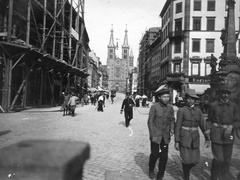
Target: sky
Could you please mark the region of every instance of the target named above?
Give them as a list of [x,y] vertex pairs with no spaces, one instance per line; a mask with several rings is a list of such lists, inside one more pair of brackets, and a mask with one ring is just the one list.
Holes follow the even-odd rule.
[[[154,27],[161,27],[161,21],[160,14],[166,0],[85,0],[85,11],[84,16],[85,24],[88,34],[90,40],[89,45],[91,50],[95,52],[96,56],[99,57],[103,65],[105,65],[107,60],[107,47],[109,43],[110,39],[111,30],[113,27],[114,39],[115,46],[118,38],[118,46],[122,46],[124,39],[126,27],[128,31],[128,43],[133,52],[134,58],[134,66],[137,66],[137,61],[139,49],[139,43],[143,35],[149,28]],[[117,53],[116,51],[117,56],[121,58],[121,48],[118,48]]]

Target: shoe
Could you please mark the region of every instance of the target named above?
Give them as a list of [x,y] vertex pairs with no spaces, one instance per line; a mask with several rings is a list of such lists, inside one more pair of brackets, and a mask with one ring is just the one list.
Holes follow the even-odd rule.
[[150,179],[154,179],[154,171],[149,171],[149,177]]

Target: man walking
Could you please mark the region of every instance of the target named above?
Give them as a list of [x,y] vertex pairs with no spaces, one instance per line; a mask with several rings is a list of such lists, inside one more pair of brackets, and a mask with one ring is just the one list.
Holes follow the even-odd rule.
[[72,117],[76,116],[75,115],[75,110],[77,103],[78,97],[73,94],[75,93],[71,93],[71,94],[68,104],[70,107],[70,109]]
[[219,96],[219,99],[211,104],[209,108],[208,114],[207,125],[207,134],[210,135],[212,150],[213,157],[211,171],[211,180],[216,180],[219,178],[225,180],[232,179],[228,177],[231,176],[229,171],[230,167],[231,159],[233,148],[234,139],[235,139],[234,133],[235,129],[240,127],[239,111],[237,105],[229,100],[230,92],[228,88],[224,84],[218,92]]
[[125,123],[126,127],[128,127],[132,118],[133,118],[133,108],[135,105],[134,101],[129,97],[130,95],[130,94],[128,91],[126,94],[126,98],[123,100],[120,112],[122,115],[122,113],[124,109]]
[[[176,150],[180,151],[180,155],[182,160],[182,166],[183,170],[184,180],[189,180],[190,176],[190,171],[196,164],[200,162],[200,137],[198,129],[199,126],[204,135],[204,133],[206,129],[206,123],[204,119],[203,114],[199,108],[195,106],[195,101],[200,98],[196,95],[196,94],[195,90],[191,89],[187,89],[185,96],[186,105],[178,110],[177,117],[175,133],[175,146]],[[205,137],[207,146],[205,147],[209,147],[210,142],[207,136]]]
[[154,177],[154,170],[156,162],[159,157],[159,162],[158,169],[159,171],[157,175],[157,180],[161,180],[163,179],[165,170],[168,158],[168,146],[170,142],[171,137],[174,133],[174,110],[172,106],[173,105],[167,104],[169,103],[170,95],[170,91],[167,89],[163,89],[157,92],[156,91],[156,96],[158,96],[159,102],[156,103],[151,106],[149,113],[148,122],[148,126],[150,138],[150,142],[151,152],[149,160],[149,176],[152,180]]

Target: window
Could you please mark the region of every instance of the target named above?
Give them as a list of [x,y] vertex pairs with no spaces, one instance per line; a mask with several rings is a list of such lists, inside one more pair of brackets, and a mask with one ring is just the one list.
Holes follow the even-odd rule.
[[194,76],[198,75],[199,77],[200,73],[200,63],[196,62],[193,62],[192,65],[192,75],[196,75]]
[[124,55],[124,59],[127,59],[127,55]]
[[207,17],[207,29],[206,27],[207,31],[214,31],[215,29],[215,17]]
[[113,53],[113,49],[110,49],[110,53]]
[[127,53],[127,50],[124,50],[124,53]]
[[193,39],[192,42],[192,52],[200,52],[200,39]]
[[215,0],[208,0],[207,7],[207,11],[215,11]]
[[206,63],[205,66],[205,74],[206,76],[210,74],[211,74],[211,68],[210,63]]
[[201,30],[201,17],[193,17],[193,30]]
[[175,30],[176,32],[181,31],[182,31],[182,19],[176,19],[175,22]]
[[181,53],[181,40],[177,40],[176,42],[175,40],[174,53]]
[[206,53],[214,53],[214,39],[207,39],[206,42]]
[[180,73],[180,63],[174,63],[174,73]]
[[110,55],[109,58],[112,59],[113,57],[113,55]]
[[201,11],[201,0],[194,0],[194,11]]
[[182,11],[182,2],[178,3],[176,5],[176,14],[179,13],[183,12]]

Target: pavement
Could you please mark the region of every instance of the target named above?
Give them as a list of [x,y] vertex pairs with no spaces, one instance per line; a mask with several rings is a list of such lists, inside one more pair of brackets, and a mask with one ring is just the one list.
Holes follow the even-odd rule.
[[[148,180],[148,165],[150,150],[150,144],[147,123],[149,108],[139,107],[134,110],[134,117],[130,124],[130,128],[126,128],[124,124],[124,115],[120,114],[121,104],[125,95],[118,93],[113,104],[108,100],[106,100],[106,106],[103,112],[98,112],[95,105],[76,106],[76,117],[66,116],[62,116],[62,112],[59,111],[60,107],[33,108],[15,113],[0,113],[0,149],[23,140],[27,140],[42,139],[78,141],[89,142],[91,149],[91,155],[84,165],[83,180],[105,180],[105,174],[107,171],[128,172],[132,173],[137,180]],[[203,135],[200,132],[201,144],[201,162],[191,170],[191,180],[201,180],[210,179],[210,170],[212,157],[211,148],[205,148]],[[173,135],[169,148],[169,157],[164,178],[164,180],[182,180],[182,168],[179,153],[174,147],[174,137]],[[237,175],[240,171],[240,145],[239,141],[234,146],[231,167],[231,172],[234,177],[231,179],[236,179]],[[157,165],[155,169],[155,174],[157,174]],[[177,111],[176,106],[174,111]]]

